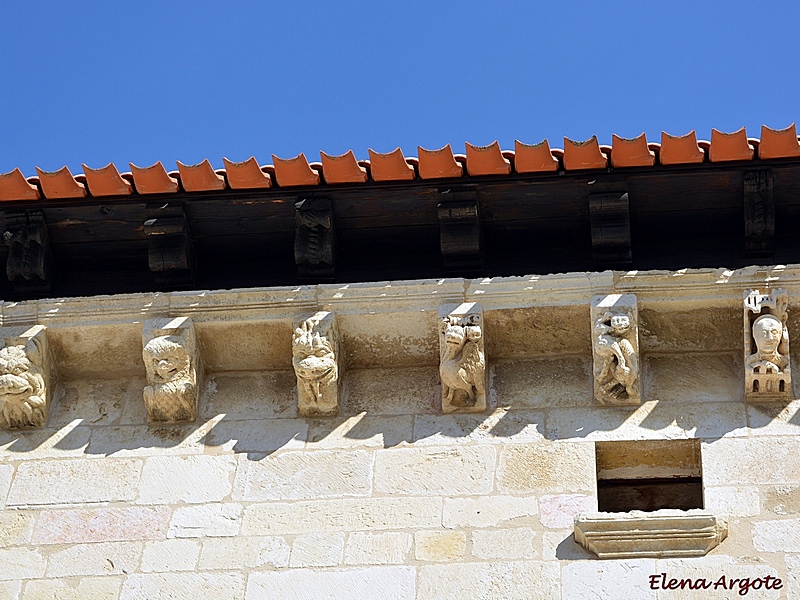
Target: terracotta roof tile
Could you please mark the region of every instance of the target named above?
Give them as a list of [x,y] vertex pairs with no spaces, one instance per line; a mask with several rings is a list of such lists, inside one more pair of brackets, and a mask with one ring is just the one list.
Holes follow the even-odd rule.
[[420,179],[429,179],[461,177],[463,174],[463,167],[456,159],[449,144],[437,150],[428,150],[418,146],[419,173]]
[[415,176],[414,168],[409,163],[403,155],[402,150],[398,147],[394,151],[387,153],[379,153],[369,148],[371,177],[377,182],[386,181],[392,181],[413,180]]
[[705,160],[705,154],[698,143],[696,136],[696,132],[693,130],[686,134],[681,136],[674,136],[662,131],[661,144],[659,159],[662,165],[688,164],[701,163]]
[[217,174],[207,158],[200,163],[193,165],[187,165],[180,162],[176,161],[180,175],[180,182],[185,191],[190,192],[195,192],[219,190],[225,189],[225,178]]
[[264,172],[254,157],[241,162],[234,162],[223,157],[223,162],[226,168],[226,175],[228,183],[231,189],[254,189],[271,188],[272,182],[270,175]]
[[725,133],[713,128],[712,127],[711,143],[709,151],[709,158],[711,162],[721,162],[747,160],[752,160],[754,156],[754,148],[748,141],[745,128],[743,127],[737,131],[732,133]]
[[36,200],[41,197],[38,188],[27,181],[18,167],[8,173],[0,174],[0,201],[27,200]]
[[552,154],[547,138],[536,144],[525,144],[515,139],[515,151],[514,168],[517,173],[554,172],[558,170],[558,159]]
[[97,169],[93,169],[83,164],[84,173],[91,196],[116,196],[129,195],[133,193],[133,186],[121,176],[113,163],[109,163],[107,166]]
[[318,172],[311,168],[304,154],[305,153],[301,153],[297,156],[289,159],[282,159],[272,155],[277,183],[280,186],[286,187],[295,186],[320,185],[320,176]]
[[37,167],[36,168],[43,193],[46,198],[51,199],[81,198],[87,196],[86,186],[74,178],[67,166],[65,166],[60,169],[52,172],[44,171]]
[[467,171],[470,176],[491,175],[508,175],[511,171],[511,162],[503,156],[498,142],[495,141],[486,146],[475,146],[466,142],[466,161]]
[[566,170],[603,169],[607,167],[608,159],[601,150],[596,136],[592,136],[591,138],[585,141],[574,141],[564,137],[564,166]]
[[140,194],[149,194],[172,193],[179,191],[178,180],[168,175],[162,163],[160,161],[148,167],[139,167],[129,162],[136,190]]
[[614,168],[621,167],[630,167],[653,166],[655,163],[655,153],[648,146],[645,133],[643,133],[635,138],[622,138],[613,133],[612,140],[611,163]]
[[798,141],[795,123],[793,123],[785,129],[772,129],[764,125],[762,126],[760,142],[758,148],[758,157],[761,159],[768,159],[794,157],[800,156],[800,144]]
[[353,183],[362,183],[368,180],[367,172],[366,168],[359,165],[352,150],[348,150],[346,153],[337,156],[329,155],[321,151],[320,153],[322,165],[323,175],[325,182],[330,184]]

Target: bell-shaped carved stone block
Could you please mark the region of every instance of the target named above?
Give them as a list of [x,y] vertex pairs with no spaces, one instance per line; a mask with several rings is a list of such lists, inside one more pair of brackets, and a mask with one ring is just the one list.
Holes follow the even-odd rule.
[[2,344],[0,351],[0,428],[12,428],[39,427],[44,425],[55,385],[55,366],[47,339],[45,327],[40,325],[26,327],[12,327],[0,329]]
[[466,413],[483,412],[487,409],[488,378],[484,348],[484,332],[482,306],[478,303],[464,303],[459,305],[451,304],[439,306],[440,375],[442,387],[442,412],[447,413]]
[[791,397],[791,374],[787,320],[788,293],[782,289],[773,289],[766,293],[762,293],[758,290],[745,291],[744,296],[744,341],[745,395],[747,400],[758,402],[783,400]]
[[595,398],[600,404],[615,405],[637,405],[641,403],[640,384],[640,365],[638,331],[638,314],[636,297],[631,294],[613,294],[593,297],[591,304],[594,392]]
[[143,356],[146,369],[148,385],[142,390],[149,422],[171,422],[192,421],[196,420],[199,391],[202,381],[203,367],[196,341],[194,326],[188,317],[176,317],[147,320],[144,325],[143,334]]
[[338,329],[335,314],[327,311],[320,311],[310,317],[296,323],[292,341],[293,365],[297,379],[297,393],[299,412],[302,416],[330,416],[338,414],[343,368],[342,356],[339,347]]

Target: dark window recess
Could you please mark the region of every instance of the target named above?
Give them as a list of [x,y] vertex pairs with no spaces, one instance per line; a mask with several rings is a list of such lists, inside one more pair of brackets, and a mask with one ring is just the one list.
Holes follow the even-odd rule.
[[703,491],[699,440],[678,440],[674,441],[642,441],[598,442],[596,446],[598,510],[604,512],[654,511],[661,509],[676,509],[685,510],[703,508]]

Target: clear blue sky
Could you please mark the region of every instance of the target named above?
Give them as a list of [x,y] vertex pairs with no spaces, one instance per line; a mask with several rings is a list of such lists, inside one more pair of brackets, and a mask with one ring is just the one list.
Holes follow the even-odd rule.
[[113,162],[124,172],[129,161],[144,166],[161,159],[170,170],[177,159],[190,164],[208,157],[216,168],[222,166],[221,156],[240,161],[254,154],[262,164],[271,163],[271,153],[288,158],[303,150],[310,160],[319,160],[318,150],[339,154],[351,148],[363,159],[369,147],[386,152],[400,145],[407,156],[416,155],[416,147],[438,148],[448,142],[460,153],[466,140],[479,145],[498,139],[504,149],[512,149],[515,138],[531,144],[547,137],[553,147],[561,147],[563,135],[582,140],[596,133],[602,143],[610,143],[612,133],[631,137],[644,131],[656,142],[662,130],[680,135],[694,128],[706,140],[712,126],[727,132],[746,125],[749,136],[758,138],[761,124],[783,128],[798,119],[800,98],[799,2],[554,2],[438,2],[432,1],[288,2],[31,2],[3,2],[0,24],[0,173],[19,167],[30,177],[36,165],[51,171],[66,164],[75,172]]

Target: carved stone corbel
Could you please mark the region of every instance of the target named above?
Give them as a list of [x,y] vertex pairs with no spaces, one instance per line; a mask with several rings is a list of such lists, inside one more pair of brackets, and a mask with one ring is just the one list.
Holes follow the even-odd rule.
[[748,171],[744,173],[744,215],[745,237],[745,252],[748,257],[770,258],[774,253],[775,217],[775,205],[773,191],[773,178],[770,171],[766,170]]
[[298,281],[305,282],[334,281],[335,276],[335,231],[332,204],[328,198],[307,198],[296,202],[295,207],[295,236],[294,251],[298,277]]
[[148,383],[142,392],[149,422],[168,422],[195,421],[197,413],[197,404],[203,373],[203,366],[197,345],[193,322],[187,317],[153,319],[145,321],[143,332],[143,353]]
[[629,202],[627,186],[624,182],[589,182],[589,212],[592,240],[593,262],[596,268],[628,266],[632,263],[631,236]]
[[56,370],[44,326],[36,325],[28,327],[12,327],[0,329],[3,345],[0,351],[0,428],[10,428],[39,427],[44,425],[52,398],[55,385]]
[[299,412],[301,416],[332,416],[338,414],[343,367],[343,362],[340,350],[337,324],[335,314],[328,311],[321,311],[306,319],[296,322],[292,343],[293,365],[297,380],[297,393]]
[[761,294],[759,290],[744,291],[744,354],[745,376],[745,396],[747,400],[757,402],[783,400],[791,397],[791,373],[787,319],[788,295],[785,290],[776,288]]
[[639,353],[637,300],[634,294],[612,294],[605,296],[597,296],[592,299],[591,305],[594,388],[594,394],[597,402],[610,405],[637,405],[641,403],[640,384],[640,358]]
[[147,220],[144,224],[144,231],[148,238],[148,262],[150,271],[155,274],[156,284],[169,286],[191,284],[195,278],[195,260],[189,228],[183,204],[148,204],[146,211]]
[[442,412],[447,413],[466,413],[483,412],[487,409],[488,377],[484,348],[484,334],[482,306],[478,303],[465,303],[458,305],[441,305],[439,311],[440,329],[439,333],[440,349],[440,375],[442,387]]
[[14,285],[15,295],[19,298],[28,298],[41,297],[50,293],[53,276],[52,263],[52,255],[47,227],[42,210],[9,210],[4,212],[5,229],[3,235],[4,242],[9,249],[6,266],[7,279]]
[[474,191],[466,191],[456,192],[447,190],[437,208],[440,227],[440,249],[446,273],[462,275],[481,272],[483,268],[483,245],[477,195]]

